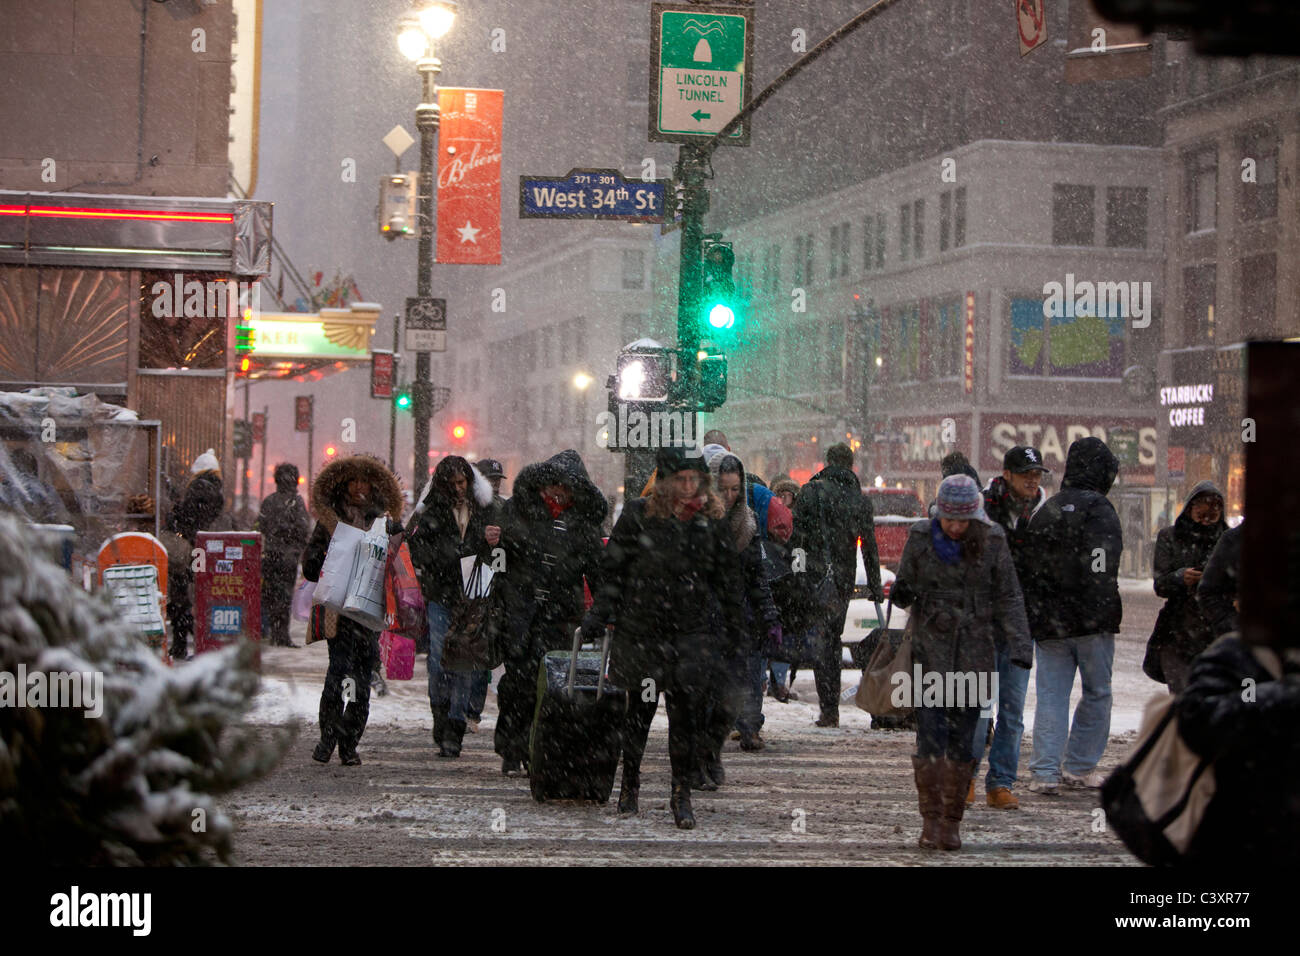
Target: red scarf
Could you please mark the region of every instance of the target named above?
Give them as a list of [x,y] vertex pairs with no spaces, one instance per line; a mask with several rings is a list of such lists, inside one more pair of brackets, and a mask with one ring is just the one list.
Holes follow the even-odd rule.
[[706,496],[702,495],[675,506],[674,513],[681,521],[690,521],[703,506],[706,502]]
[[563,503],[557,499],[551,498],[543,494],[542,499],[548,510],[552,519],[556,519],[571,506],[570,503]]

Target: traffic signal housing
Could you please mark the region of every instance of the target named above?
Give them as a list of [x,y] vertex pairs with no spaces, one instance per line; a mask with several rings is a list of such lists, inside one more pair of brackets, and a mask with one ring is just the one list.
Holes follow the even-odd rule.
[[233,458],[247,460],[252,457],[253,443],[253,427],[251,421],[238,419],[234,423],[232,448]]
[[733,274],[735,257],[731,243],[713,239],[705,239],[702,250],[702,308],[706,334],[715,338],[728,336],[734,333],[739,320],[740,304],[737,298]]
[[698,410],[707,412],[714,411],[725,404],[727,395],[727,380],[728,368],[727,357],[723,353],[703,349],[698,353],[699,387],[698,393],[699,401]]

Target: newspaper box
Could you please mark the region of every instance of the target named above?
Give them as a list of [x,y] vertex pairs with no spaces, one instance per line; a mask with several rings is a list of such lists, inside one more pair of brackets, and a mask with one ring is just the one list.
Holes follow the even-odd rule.
[[242,636],[254,641],[261,641],[260,589],[261,585],[261,533],[229,531],[225,532],[198,532],[195,545],[202,553],[202,562],[195,573],[195,654],[216,649],[235,642]]

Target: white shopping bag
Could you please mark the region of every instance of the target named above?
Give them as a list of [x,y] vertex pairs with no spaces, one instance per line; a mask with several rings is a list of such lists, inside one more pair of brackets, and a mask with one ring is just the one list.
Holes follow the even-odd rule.
[[354,567],[346,598],[340,610],[340,614],[372,630],[383,630],[385,626],[386,603],[385,590],[385,576],[389,546],[389,537],[386,530],[386,516],[379,516],[365,534],[357,547]]
[[335,527],[319,577],[312,594],[312,604],[322,604],[329,609],[338,612],[342,610],[352,576],[357,549],[366,533],[340,520]]
[[477,557],[473,555],[461,557],[461,567],[464,596],[468,598],[476,598],[488,596],[494,572],[488,563],[480,564],[477,578],[473,574],[474,568]]

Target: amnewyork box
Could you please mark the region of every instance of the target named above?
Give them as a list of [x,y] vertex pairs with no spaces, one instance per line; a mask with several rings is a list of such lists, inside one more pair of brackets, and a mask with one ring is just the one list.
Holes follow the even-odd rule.
[[195,652],[199,653],[220,648],[236,641],[242,636],[260,642],[261,631],[260,583],[261,534],[256,532],[225,531],[221,532],[198,532],[195,545],[203,554],[202,563],[195,573]]

